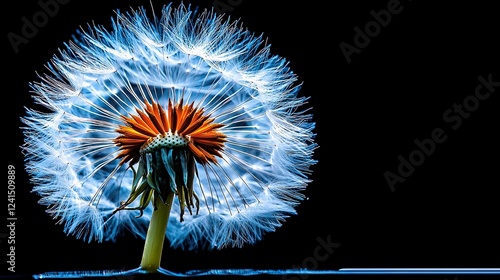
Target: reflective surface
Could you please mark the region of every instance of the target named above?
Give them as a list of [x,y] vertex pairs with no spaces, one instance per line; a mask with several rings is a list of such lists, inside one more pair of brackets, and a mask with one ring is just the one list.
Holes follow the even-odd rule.
[[[297,269],[270,270],[254,269],[223,269],[201,270],[192,270],[184,272],[176,272],[160,268],[157,274],[150,274],[138,268],[134,269],[121,271],[78,271],[56,272],[50,272],[42,274],[33,275],[33,279],[59,279],[78,278],[101,277],[111,277],[114,279],[134,279],[139,275],[145,276],[150,275],[154,276],[163,275],[167,278],[172,277],[220,276],[262,276],[267,275],[282,276],[281,279],[306,279],[311,275],[329,276],[350,275],[420,275],[496,275],[500,275],[500,268],[349,268],[337,270],[319,270]],[[297,278],[292,278],[294,274]]]

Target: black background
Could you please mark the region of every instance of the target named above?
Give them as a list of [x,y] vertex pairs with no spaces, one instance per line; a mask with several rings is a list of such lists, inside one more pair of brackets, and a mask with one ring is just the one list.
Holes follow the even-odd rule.
[[[390,1],[305,1],[294,3],[284,1],[218,0],[235,5],[227,13],[234,19],[240,18],[247,29],[266,35],[272,52],[290,60],[290,66],[304,84],[300,94],[311,98],[319,147],[315,154],[318,164],[314,167],[313,182],[306,191],[307,199],[297,209],[299,215],[289,218],[276,232],[267,234],[261,242],[240,249],[188,252],[165,247],[161,267],[175,271],[216,268],[284,269],[303,265],[319,245],[318,238],[338,243],[339,247],[323,261],[317,261],[317,269],[401,267],[419,268],[432,267],[500,267],[499,196],[495,193],[499,186],[499,87],[454,131],[442,114],[474,94],[480,75],[500,82],[500,23],[498,9],[487,1],[442,2],[432,1],[400,1],[401,12],[393,15],[388,25],[382,28],[360,52],[352,55],[350,64],[338,46],[343,42],[354,46],[355,26],[363,29],[373,18],[369,11],[385,9]],[[4,4],[3,52],[8,64],[3,67],[2,109],[4,150],[2,166],[15,165],[16,172],[16,275],[72,270],[130,269],[139,267],[143,242],[130,236],[113,243],[87,243],[64,235],[61,225],[57,225],[38,204],[23,168],[23,158],[19,147],[22,143],[19,118],[31,103],[28,83],[37,79],[35,73],[45,71],[44,66],[78,28],[92,22],[108,25],[115,9],[125,10],[142,5],[150,7],[149,1],[135,0],[82,1],[74,0],[59,7],[59,11],[16,53],[8,39],[8,32],[21,34],[23,16],[29,19],[42,8],[34,1],[10,1]],[[448,136],[403,183],[397,183],[393,192],[383,176],[386,171],[397,173],[399,154],[405,158],[416,148],[413,140],[429,138],[434,128],[442,128]],[[211,8],[214,1],[192,1],[201,8]],[[2,234],[2,261],[7,253],[7,241]],[[157,12],[168,2],[152,1]],[[4,260],[2,275],[11,275]],[[455,275],[439,275],[436,279],[453,279]],[[462,274],[455,279],[467,279]]]

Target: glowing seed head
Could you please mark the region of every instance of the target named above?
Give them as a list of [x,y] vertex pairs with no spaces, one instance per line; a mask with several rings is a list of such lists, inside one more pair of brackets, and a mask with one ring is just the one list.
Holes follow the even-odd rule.
[[222,248],[228,246],[237,247],[260,240],[266,232],[274,232],[287,217],[296,214],[295,206],[305,197],[301,192],[310,183],[311,166],[317,162],[312,158],[316,145],[311,111],[307,107],[308,97],[298,96],[301,85],[285,59],[272,53],[266,39],[242,27],[239,21],[230,21],[210,10],[193,9],[181,3],[177,8],[170,4],[163,7],[160,15],[150,16],[144,7],[125,13],[118,12],[109,29],[97,24],[88,25],[89,31],[82,30],[47,65],[48,72],[39,74],[40,79],[31,84],[36,102],[47,110],[28,109],[23,119],[25,140],[23,150],[34,193],[41,196],[40,203],[50,208],[48,212],[63,224],[65,232],[86,240],[113,241],[125,230],[144,238],[156,202],[175,192],[166,234],[171,246],[192,249],[201,247]]

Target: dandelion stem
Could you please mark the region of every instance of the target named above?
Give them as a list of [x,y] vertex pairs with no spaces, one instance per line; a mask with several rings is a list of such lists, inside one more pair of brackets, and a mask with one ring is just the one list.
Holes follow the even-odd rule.
[[156,272],[160,267],[161,259],[167,224],[172,206],[173,203],[174,193],[170,192],[167,197],[167,198],[164,204],[158,197],[156,203],[157,209],[153,211],[146,238],[140,268],[148,272]]

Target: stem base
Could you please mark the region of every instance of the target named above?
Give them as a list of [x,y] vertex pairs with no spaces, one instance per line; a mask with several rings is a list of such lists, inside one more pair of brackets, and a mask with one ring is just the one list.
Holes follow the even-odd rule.
[[165,234],[169,217],[173,202],[174,193],[170,192],[164,204],[159,198],[155,198],[157,207],[153,212],[147,233],[145,243],[143,254],[140,266],[142,270],[144,270],[150,273],[159,271],[164,242],[165,238]]

